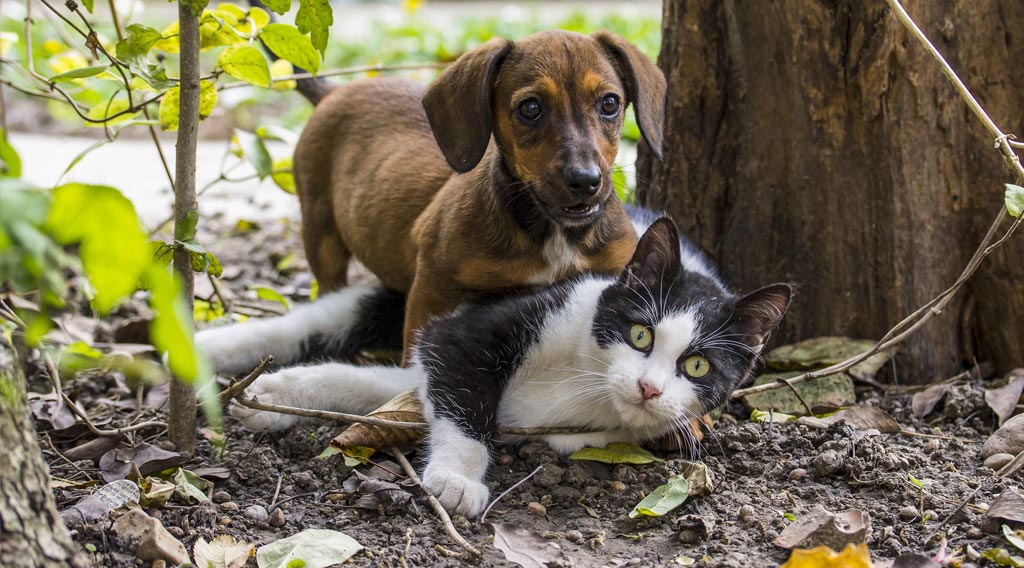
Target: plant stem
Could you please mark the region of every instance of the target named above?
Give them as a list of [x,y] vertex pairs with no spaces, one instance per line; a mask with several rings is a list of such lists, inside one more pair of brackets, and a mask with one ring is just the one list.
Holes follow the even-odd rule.
[[[176,147],[175,222],[175,235],[187,216],[197,210],[196,191],[196,162],[199,113],[200,69],[199,53],[200,47],[198,18],[185,0],[178,0],[180,35],[180,91],[179,124]],[[196,446],[196,393],[192,387],[180,380],[174,380],[171,385],[168,423],[169,437],[179,451],[192,454]],[[176,248],[174,254],[174,266],[183,282],[183,292],[189,318],[193,313],[194,282],[190,256],[187,250]]]

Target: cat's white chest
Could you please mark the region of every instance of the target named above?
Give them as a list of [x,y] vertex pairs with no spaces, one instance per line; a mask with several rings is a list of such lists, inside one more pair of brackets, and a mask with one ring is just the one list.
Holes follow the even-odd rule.
[[550,284],[564,278],[568,275],[582,272],[586,267],[585,261],[578,253],[575,247],[570,245],[562,232],[556,231],[544,244],[541,252],[546,265],[546,269],[533,275],[528,282],[532,284]]

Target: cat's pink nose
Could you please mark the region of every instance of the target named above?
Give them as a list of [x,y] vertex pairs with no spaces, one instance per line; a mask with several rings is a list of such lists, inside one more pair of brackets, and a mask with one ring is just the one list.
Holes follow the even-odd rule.
[[660,396],[662,391],[656,387],[650,384],[643,380],[638,381],[643,400],[648,400]]

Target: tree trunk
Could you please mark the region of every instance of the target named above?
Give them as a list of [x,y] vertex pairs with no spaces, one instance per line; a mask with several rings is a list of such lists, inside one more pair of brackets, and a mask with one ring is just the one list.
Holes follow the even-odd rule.
[[25,568],[72,566],[83,567],[89,565],[79,547],[71,541],[54,504],[48,469],[42,458],[34,425],[25,405],[25,384],[21,366],[10,350],[0,347],[0,446],[3,450],[3,456],[0,460],[0,557],[5,568]]
[[[955,281],[1001,204],[1002,183],[1012,181],[989,137],[933,61],[896,20],[882,0],[782,0],[749,4],[731,0],[665,0],[660,64],[669,83],[664,162],[660,162],[642,147],[638,164],[639,201],[670,212],[682,230],[716,257],[728,282],[745,290],[783,279],[799,284],[799,295],[779,334],[783,342],[827,334],[877,338],[895,323]],[[927,382],[950,375],[974,360],[993,360],[1001,371],[1024,362],[1020,346],[1024,331],[1024,239],[1015,238],[989,259],[966,291],[905,344],[899,363],[901,382]],[[1017,0],[907,0],[906,7],[1005,132],[1022,131],[1024,101],[1015,64],[1024,58],[1024,4]]]
[[[187,218],[197,212],[196,189],[196,169],[197,137],[199,118],[200,68],[199,54],[200,46],[198,14],[192,12],[192,1],[179,0],[180,89],[179,124],[176,147],[175,222],[175,236],[181,235],[181,227],[189,225]],[[193,388],[181,380],[175,380],[170,384],[168,427],[169,437],[179,451],[190,455],[196,449],[196,394]],[[174,253],[174,266],[183,283],[182,289],[187,305],[187,313],[191,315],[193,311],[194,279],[189,251],[177,246]]]

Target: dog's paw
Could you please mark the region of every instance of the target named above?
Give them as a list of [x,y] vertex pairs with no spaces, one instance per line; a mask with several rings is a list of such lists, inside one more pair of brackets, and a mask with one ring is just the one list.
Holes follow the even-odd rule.
[[454,471],[428,465],[423,476],[423,484],[425,489],[436,497],[446,510],[452,513],[462,514],[468,517],[474,517],[482,513],[488,502],[489,490],[486,485],[478,481],[470,479]]
[[[300,420],[297,416],[249,408],[235,402],[230,409],[231,415],[238,419],[246,429],[256,432],[285,430],[295,425]],[[248,396],[264,403],[291,406],[288,388],[283,372],[262,376],[252,385],[247,388],[246,392]]]

